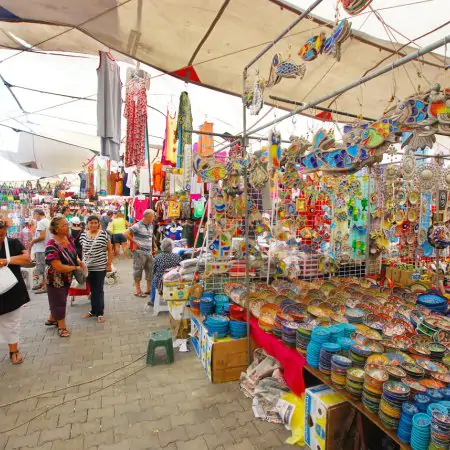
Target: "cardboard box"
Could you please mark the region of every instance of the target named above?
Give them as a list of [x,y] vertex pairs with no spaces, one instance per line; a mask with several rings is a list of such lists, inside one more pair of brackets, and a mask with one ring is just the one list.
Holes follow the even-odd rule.
[[344,448],[345,435],[348,430],[343,425],[350,414],[352,407],[350,403],[341,395],[325,384],[322,384],[305,390],[305,443],[313,450],[338,450]]

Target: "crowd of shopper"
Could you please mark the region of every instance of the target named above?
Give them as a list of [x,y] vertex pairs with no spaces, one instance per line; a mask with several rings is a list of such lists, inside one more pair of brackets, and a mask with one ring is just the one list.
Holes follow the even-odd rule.
[[[90,294],[90,310],[82,316],[86,319],[95,318],[98,323],[104,323],[105,302],[104,285],[106,275],[113,270],[113,258],[120,258],[121,249],[124,259],[128,259],[129,252],[132,251],[133,277],[135,288],[134,296],[147,297],[149,305],[154,302],[164,271],[179,264],[180,257],[172,253],[173,243],[170,239],[161,239],[161,234],[153,210],[145,210],[142,220],[130,225],[121,212],[106,211],[82,211],[75,213],[65,206],[50,220],[42,209],[35,209],[33,213],[34,223],[27,223],[28,236],[25,243],[18,239],[6,236],[10,225],[9,218],[0,216],[0,340],[9,345],[11,364],[19,364],[24,361],[18,347],[21,317],[21,307],[31,300],[21,273],[21,267],[35,261],[35,286],[31,288],[35,294],[47,294],[49,306],[49,315],[44,325],[55,328],[62,339],[70,336],[66,321],[67,303],[70,289],[89,286]],[[145,291],[141,286],[143,277],[145,281]]]

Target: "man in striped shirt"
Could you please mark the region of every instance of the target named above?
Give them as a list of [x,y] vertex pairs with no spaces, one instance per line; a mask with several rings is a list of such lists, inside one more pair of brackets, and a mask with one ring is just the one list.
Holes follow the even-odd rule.
[[[149,209],[145,211],[144,210],[143,219],[125,231],[124,236],[134,245],[133,260],[133,279],[134,277],[136,291],[134,296],[145,297],[149,295],[151,287],[151,282],[153,262],[153,223],[155,215],[154,211]],[[142,277],[144,270],[147,287],[147,291],[144,293],[141,288],[141,283]]]

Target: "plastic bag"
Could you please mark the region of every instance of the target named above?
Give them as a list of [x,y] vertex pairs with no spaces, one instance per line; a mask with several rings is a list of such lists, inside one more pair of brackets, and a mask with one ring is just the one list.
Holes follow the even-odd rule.
[[287,414],[286,417],[290,419],[289,427],[291,428],[292,436],[286,440],[286,444],[294,445],[296,444],[302,447],[306,445],[304,440],[305,422],[305,405],[304,394],[300,397],[292,393],[282,394],[281,399],[289,403],[295,407],[292,414]]

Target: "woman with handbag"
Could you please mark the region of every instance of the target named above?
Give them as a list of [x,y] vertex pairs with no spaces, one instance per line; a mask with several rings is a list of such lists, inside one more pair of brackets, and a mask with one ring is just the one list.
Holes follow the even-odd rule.
[[91,291],[91,311],[83,315],[83,318],[87,318],[96,317],[98,323],[104,323],[104,283],[106,272],[111,272],[112,268],[112,246],[107,232],[102,230],[99,218],[96,216],[89,216],[87,220],[87,230],[81,236],[80,240],[83,250],[83,258],[88,270],[88,281]]
[[85,277],[84,272],[86,268],[83,262],[78,258],[73,239],[70,236],[70,231],[69,224],[65,217],[58,216],[52,219],[49,229],[53,237],[48,241],[45,252],[45,259],[47,266],[46,275],[47,289],[50,311],[49,319],[45,323],[46,326],[57,325],[59,337],[69,337],[70,335],[65,323],[67,300],[69,289],[74,275],[78,282],[85,282]]
[[21,273],[20,266],[25,265],[30,263],[30,258],[28,253],[22,243],[17,239],[7,238],[7,231],[10,224],[8,221],[0,217],[0,341],[7,343],[9,347],[9,351],[10,361],[14,366],[23,362],[23,356],[19,353],[18,345],[21,321],[21,307],[30,301],[26,286]]

